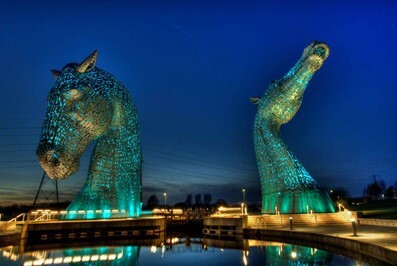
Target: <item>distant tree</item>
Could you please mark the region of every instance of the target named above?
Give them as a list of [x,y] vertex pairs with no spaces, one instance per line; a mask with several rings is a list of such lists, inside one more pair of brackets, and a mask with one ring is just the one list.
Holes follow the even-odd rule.
[[208,207],[209,207],[209,206],[211,202],[212,198],[211,194],[207,193],[204,193],[203,199],[204,203],[205,206]]
[[380,199],[381,195],[385,190],[385,188],[386,186],[384,181],[382,180],[376,180],[376,178],[373,182],[368,185],[367,186],[364,190],[364,196],[368,197],[373,200],[377,200]]
[[389,199],[394,199],[396,196],[396,188],[394,186],[390,186],[386,189],[385,194],[386,198]]
[[343,206],[347,206],[347,204],[349,196],[349,192],[346,188],[340,187],[334,187],[336,188],[328,189],[327,190],[329,193],[329,195],[335,206],[337,207],[339,203],[343,205]]
[[185,202],[179,202],[173,205],[175,206],[173,207],[183,209],[186,205],[185,206]]
[[157,194],[152,194],[148,199],[147,203],[147,207],[150,209],[152,209],[159,206],[159,201],[156,195]]
[[215,204],[216,208],[220,207],[221,206],[225,206],[223,207],[228,206],[227,202],[223,199],[218,199]]
[[195,197],[195,205],[196,207],[200,207],[202,205],[201,194],[196,194]]
[[191,193],[186,196],[185,204],[187,208],[192,207],[192,202],[193,198]]

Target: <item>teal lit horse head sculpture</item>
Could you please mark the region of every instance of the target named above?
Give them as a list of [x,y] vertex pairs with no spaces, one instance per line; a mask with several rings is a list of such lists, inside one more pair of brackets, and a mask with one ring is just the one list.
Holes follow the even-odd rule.
[[282,78],[272,83],[261,98],[251,98],[251,102],[258,105],[254,128],[254,143],[262,190],[262,213],[305,213],[311,210],[315,212],[334,212],[333,204],[328,194],[322,190],[282,140],[280,133],[280,126],[290,121],[301,106],[303,95],[310,80],[316,71],[320,69],[329,54],[329,47],[324,43],[315,41],[305,48],[301,58],[289,72]]
[[[91,142],[96,141],[95,147],[92,155],[86,183],[68,208],[69,211],[90,210],[90,215],[84,218],[104,218],[111,215],[101,211],[118,209],[130,217],[139,216],[141,209],[141,168],[142,160],[136,108],[128,91],[115,77],[105,71],[95,67],[97,59],[97,50],[80,64],[72,63],[68,64],[60,71],[52,70],[56,81],[48,95],[48,105],[37,153],[40,165],[51,179],[65,179],[77,171],[79,166],[80,158]],[[67,219],[81,218],[70,214]],[[99,217],[95,217],[95,213],[99,213]]]

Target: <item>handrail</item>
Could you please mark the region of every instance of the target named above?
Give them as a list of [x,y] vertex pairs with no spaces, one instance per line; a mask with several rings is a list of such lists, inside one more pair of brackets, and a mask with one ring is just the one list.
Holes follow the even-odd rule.
[[344,206],[340,203],[338,202],[339,213],[340,212],[342,212],[342,208],[343,208],[343,212],[346,214],[347,214],[349,221],[353,218],[352,212],[350,211]]
[[[44,214],[35,219],[34,221],[42,221],[43,219],[42,218],[46,216],[48,216],[49,213],[44,213]],[[48,218],[47,219],[48,221]]]
[[342,210],[341,210],[343,207],[343,212],[344,211],[348,211],[348,209],[340,203],[338,203],[339,211],[340,213]]
[[60,220],[63,216],[67,216],[71,215],[80,219],[103,219],[104,215],[107,218],[125,218],[128,216],[126,210],[121,210],[115,209],[109,210],[87,210],[69,211],[63,210],[59,211],[45,210],[34,210],[30,212],[30,220],[37,222],[41,221]]
[[17,222],[17,219],[22,216],[22,218],[23,216],[22,221],[26,221],[25,220],[26,213],[22,213],[18,215],[7,222],[8,223],[13,222]]

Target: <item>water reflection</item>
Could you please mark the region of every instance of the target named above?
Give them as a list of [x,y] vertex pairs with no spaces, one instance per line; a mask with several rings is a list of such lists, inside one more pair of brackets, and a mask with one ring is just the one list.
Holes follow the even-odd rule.
[[76,248],[48,250],[40,250],[28,252],[21,254],[18,251],[20,246],[9,246],[1,249],[3,258],[13,261],[20,261],[22,265],[26,266],[39,265],[55,265],[59,264],[76,265],[137,265],[139,256],[139,246],[116,246],[96,247]]
[[334,254],[326,251],[314,248],[288,244],[274,242],[260,241],[254,241],[250,240],[250,247],[256,246],[259,252],[264,253],[265,260],[262,264],[269,265],[330,265],[333,260]]
[[318,249],[296,245],[260,240],[248,240],[244,239],[234,240],[223,240],[179,235],[160,239],[145,240],[140,242],[135,240],[131,241],[125,240],[121,241],[106,241],[106,243],[75,243],[71,246],[60,247],[48,246],[8,246],[0,249],[0,265],[139,265],[184,265],[188,264],[193,265],[270,265],[350,265],[358,263],[352,259]]
[[71,265],[87,265],[86,261],[89,262],[89,265],[104,265],[102,264],[111,265],[138,265],[139,251],[139,246],[127,246],[125,247],[102,247],[96,248],[72,249],[65,250],[64,255],[70,258],[73,258]]

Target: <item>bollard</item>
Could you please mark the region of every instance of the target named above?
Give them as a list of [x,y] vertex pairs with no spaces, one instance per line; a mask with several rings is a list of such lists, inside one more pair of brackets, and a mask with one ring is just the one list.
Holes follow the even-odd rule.
[[352,224],[353,236],[357,236],[357,231],[355,221],[356,220],[352,218],[351,220],[350,220]]
[[293,224],[292,217],[289,217],[290,229],[291,230],[293,230]]

